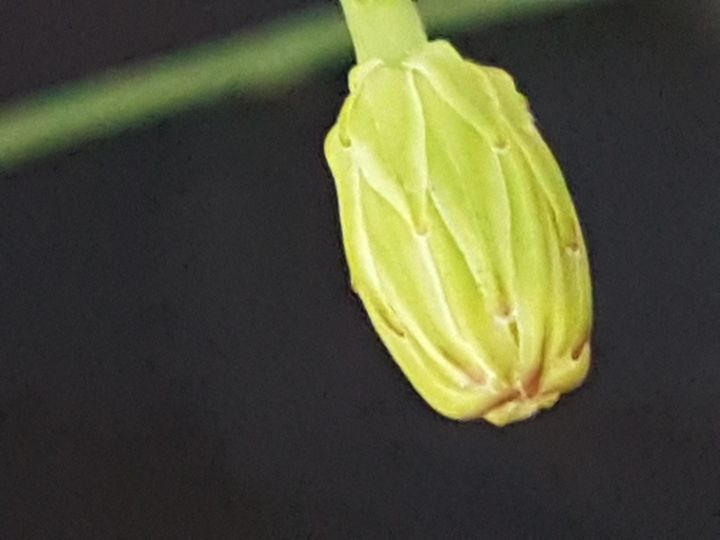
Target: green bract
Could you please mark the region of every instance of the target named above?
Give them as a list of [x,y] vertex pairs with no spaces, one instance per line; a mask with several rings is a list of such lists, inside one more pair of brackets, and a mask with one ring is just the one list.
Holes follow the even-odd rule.
[[350,94],[326,140],[326,155],[336,181],[344,243],[353,287],[361,298],[376,330],[411,384],[437,412],[454,419],[484,418],[498,426],[520,420],[554,404],[561,394],[576,388],[587,375],[590,360],[591,288],[586,247],[560,168],[536,128],[526,101],[505,71],[465,61],[447,41],[434,41],[415,46],[400,58],[365,57],[350,73]]

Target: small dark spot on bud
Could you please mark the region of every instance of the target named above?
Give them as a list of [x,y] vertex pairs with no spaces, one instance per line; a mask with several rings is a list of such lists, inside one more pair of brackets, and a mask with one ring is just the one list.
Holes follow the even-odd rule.
[[341,146],[345,148],[349,148],[351,145],[351,140],[343,130],[340,130],[339,135],[339,139]]
[[571,356],[572,360],[576,361],[579,360],[585,348],[588,344],[588,343],[587,339],[578,346],[573,349]]
[[415,233],[420,236],[426,236],[428,233],[429,228],[426,220],[422,220],[416,223],[415,222],[414,229]]
[[500,321],[507,325],[507,327],[511,334],[516,346],[519,346],[519,331],[517,321],[514,310],[510,306],[506,305],[500,308],[496,317]]
[[517,322],[514,319],[513,321],[509,323],[508,327],[510,331],[514,341],[517,347],[518,346],[519,348],[519,334]]
[[505,137],[500,137],[494,141],[492,146],[494,151],[497,153],[507,153],[510,149],[510,143]]
[[538,366],[538,368],[523,384],[523,389],[526,396],[530,398],[534,397],[539,391],[542,374],[542,368]]
[[579,253],[580,249],[580,243],[576,240],[573,241],[566,245],[566,249],[569,253],[574,255]]
[[401,338],[405,338],[406,336],[404,329],[394,322],[394,317],[391,317],[389,313],[383,309],[379,309],[378,313],[384,324],[394,333]]

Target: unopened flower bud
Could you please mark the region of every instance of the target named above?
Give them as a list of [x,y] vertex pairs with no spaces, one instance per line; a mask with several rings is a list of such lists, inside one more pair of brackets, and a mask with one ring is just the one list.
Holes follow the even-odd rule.
[[[405,49],[393,47],[394,54],[375,53],[366,34],[364,50],[358,49],[359,62],[350,73],[350,94],[326,140],[326,155],[336,182],[345,251],[353,287],[362,300],[373,325],[408,380],[433,409],[450,418],[463,420],[483,418],[497,425],[525,419],[582,383],[589,369],[592,304],[588,258],[581,230],[560,168],[534,124],[527,102],[506,72],[467,61],[446,41],[412,40]],[[373,2],[385,10],[383,17],[392,17],[392,5],[415,12],[408,0],[343,0],[354,38],[361,33],[363,10],[373,11]]]

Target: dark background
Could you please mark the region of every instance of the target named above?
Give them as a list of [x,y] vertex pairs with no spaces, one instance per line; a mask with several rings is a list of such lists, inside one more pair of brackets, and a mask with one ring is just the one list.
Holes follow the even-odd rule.
[[[346,62],[271,100],[240,99],[180,116],[161,124],[26,165],[0,177],[0,538],[383,538],[476,537],[711,538],[720,536],[720,224],[720,1],[618,3],[595,11],[581,10],[456,36],[453,40],[466,55],[510,69],[530,98],[542,128],[564,167],[590,242],[595,281],[596,315],[593,374],[583,388],[537,419],[500,430],[484,424],[457,424],[434,415],[412,391],[381,345],[349,287],[341,248],[334,190],[320,148],[344,96]],[[309,3],[296,1],[28,0],[3,3],[0,21],[0,100],[131,60],[144,58],[256,25]]]

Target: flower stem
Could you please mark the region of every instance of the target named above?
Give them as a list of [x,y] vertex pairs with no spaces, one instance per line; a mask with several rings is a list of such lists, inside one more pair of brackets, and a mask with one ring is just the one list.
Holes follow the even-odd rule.
[[427,42],[427,37],[420,17],[412,0],[341,0],[341,2],[356,53],[357,62],[361,63],[372,58],[379,58],[388,63],[399,62],[413,50]]
[[239,94],[267,95],[313,72],[347,50],[349,44],[345,28],[337,16],[329,18],[327,10],[312,10],[269,25],[259,32],[253,32],[217,41],[136,66],[113,70],[84,81],[49,90],[12,105],[0,107],[0,172],[34,157],[65,149],[93,139],[110,137],[129,128],[153,123],[174,113]]

